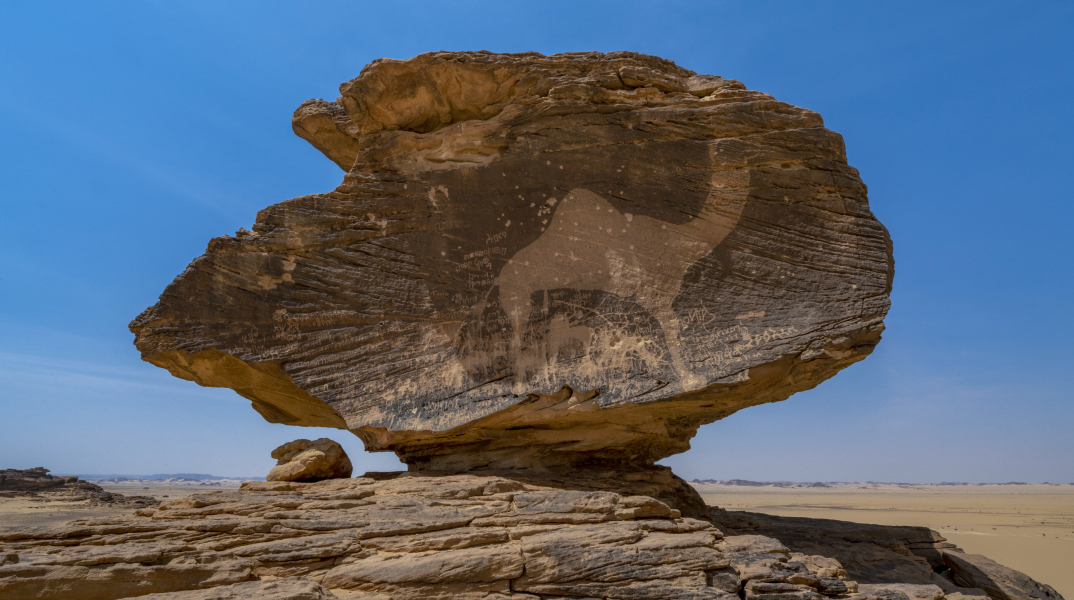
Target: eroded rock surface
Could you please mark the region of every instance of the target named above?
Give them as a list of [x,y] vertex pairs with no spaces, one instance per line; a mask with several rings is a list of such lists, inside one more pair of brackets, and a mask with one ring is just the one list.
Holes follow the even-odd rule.
[[1052,587],[1037,582],[1025,574],[1003,566],[983,556],[967,554],[933,530],[923,527],[873,525],[833,520],[775,516],[757,513],[711,508],[709,515],[713,523],[728,533],[761,535],[777,538],[795,552],[828,557],[837,561],[847,577],[858,582],[861,594],[891,600],[938,600],[946,595],[955,598],[975,597],[996,600],[1056,600],[1062,598]]
[[349,478],[352,473],[352,464],[346,453],[338,443],[328,438],[322,438],[315,440],[299,439],[280,446],[271,453],[272,458],[278,459],[278,465],[271,470],[265,478],[269,481],[316,481],[337,478]]
[[150,496],[128,496],[109,492],[97,485],[83,480],[76,476],[57,476],[49,475],[49,470],[42,467],[23,470],[7,469],[0,471],[0,497],[25,497],[37,502],[72,502],[87,501],[91,505],[123,506],[137,508],[156,505],[159,501]]
[[944,565],[950,569],[952,579],[959,585],[982,589],[991,597],[1003,600],[1061,600],[1061,596],[1050,586],[1038,582],[1020,572],[1001,565],[982,555],[968,554],[956,551],[948,551],[943,554]]
[[775,539],[752,535],[728,537],[707,521],[687,518],[658,500],[646,496],[548,488],[499,477],[464,475],[429,477],[386,473],[375,478],[335,479],[315,483],[246,482],[240,491],[197,494],[138,512],[138,516],[79,520],[61,528],[0,530],[0,555],[17,555],[19,562],[0,566],[0,597],[7,599],[73,597],[102,600],[156,594],[173,600],[211,600],[233,598],[354,598],[390,600],[530,598],[705,599],[817,600],[857,589],[836,560],[793,553]]
[[[552,488],[498,476],[455,475],[431,477],[412,473],[384,473],[366,477],[315,482],[246,482],[239,491],[201,493],[139,511],[133,516],[77,520],[58,528],[0,529],[0,596],[6,600],[74,598],[104,600],[143,596],[173,600],[278,599],[315,600],[524,599],[713,600],[937,600],[1062,600],[1051,589],[981,557],[965,556],[933,534],[924,542],[916,528],[870,526],[818,520],[812,525],[813,544],[803,547],[809,518],[780,530],[788,542],[753,532],[763,527],[752,512],[749,526],[726,517],[729,527],[687,517],[651,496]],[[933,551],[943,565],[957,559],[977,570],[972,572],[1000,585],[970,589],[960,577],[971,567],[959,566],[942,576],[933,572]],[[892,554],[911,559],[878,578],[876,571]],[[885,548],[888,554],[856,553],[835,541]],[[880,562],[862,571],[863,562]]]
[[893,273],[890,239],[868,207],[865,184],[847,163],[842,137],[824,127],[820,114],[775,100],[734,80],[694,73],[659,58],[628,52],[543,55],[446,52],[374,62],[342,87],[340,99],[307,101],[293,115],[294,130],[347,172],[335,191],[292,199],[260,211],[252,230],[217,239],[164,292],[159,301],[130,324],[144,359],[201,385],[233,388],[270,422],[350,429],[372,450],[393,450],[414,469],[449,471],[501,468],[548,470],[577,465],[646,464],[686,449],[698,426],[814,386],[869,354],[880,339]]

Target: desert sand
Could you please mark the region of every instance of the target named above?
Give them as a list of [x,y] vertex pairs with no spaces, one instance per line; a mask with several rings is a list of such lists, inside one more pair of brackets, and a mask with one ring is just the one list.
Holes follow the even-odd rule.
[[969,485],[910,485],[853,483],[816,487],[747,486],[716,484],[694,484],[707,504],[731,510],[757,512],[781,516],[820,518],[872,524],[930,527],[969,553],[982,554],[1051,586],[1067,598],[1074,597],[1074,485],[1064,484],[1013,485],[1007,484]]

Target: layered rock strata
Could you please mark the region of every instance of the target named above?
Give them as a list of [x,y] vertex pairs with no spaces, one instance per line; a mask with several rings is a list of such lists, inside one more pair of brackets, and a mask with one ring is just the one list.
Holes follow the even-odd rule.
[[216,239],[131,326],[144,359],[198,384],[234,388],[269,422],[350,429],[373,451],[394,451],[413,468],[453,472],[500,468],[553,471],[575,465],[645,465],[686,449],[698,426],[814,386],[869,354],[880,339],[893,273],[891,242],[869,208],[864,183],[847,161],[843,140],[815,112],[789,105],[731,79],[694,73],[663,59],[634,53],[508,54],[439,52],[404,60],[377,60],[344,85],[337,101],[310,100],[294,112],[294,130],[347,172],[336,190],[293,199],[261,210],[252,230]]
[[863,592],[878,589],[899,589],[912,599],[937,600],[944,595],[989,597],[993,600],[1062,600],[1061,596],[1050,586],[1037,582],[1025,574],[998,564],[984,556],[967,554],[933,530],[922,527],[872,525],[824,519],[773,516],[760,513],[729,511],[713,507],[709,514],[711,521],[728,534],[769,536],[777,538],[793,551],[830,557],[838,561],[848,577],[864,585],[859,586]]
[[38,467],[24,470],[16,469],[8,469],[0,470],[0,492],[31,492],[57,489],[69,484],[74,484],[80,481],[77,476],[68,476],[62,477],[49,474],[49,470],[42,467]]
[[854,600],[908,600],[879,587],[864,595],[838,562],[828,557],[795,553],[775,539],[757,535],[726,536],[708,521],[687,518],[653,498],[612,493],[562,490],[525,484],[505,478],[464,475],[433,477],[397,474],[393,477],[337,479],[314,483],[246,482],[240,491],[197,494],[138,512],[137,516],[77,520],[62,528],[0,530],[0,556],[15,556],[0,568],[0,597],[13,600],[79,597],[84,600],[100,600],[137,597],[184,599],[265,598],[352,598],[390,600],[540,598],[820,600],[825,595]]
[[83,480],[76,476],[57,476],[49,475],[49,470],[41,467],[23,470],[7,469],[0,471],[0,498],[9,497],[25,497],[38,502],[72,502],[87,501],[90,506],[103,505],[120,506],[138,508],[156,505],[160,501],[150,496],[129,496],[109,492],[97,485]]

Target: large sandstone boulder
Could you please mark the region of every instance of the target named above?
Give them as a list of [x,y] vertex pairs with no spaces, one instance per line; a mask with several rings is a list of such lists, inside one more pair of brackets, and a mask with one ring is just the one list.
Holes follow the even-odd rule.
[[299,439],[280,446],[271,453],[272,458],[278,459],[278,463],[266,476],[266,481],[316,481],[337,478],[349,478],[352,473],[352,463],[340,444],[328,438],[321,438],[314,441]]
[[217,239],[130,325],[144,359],[198,384],[234,388],[269,422],[350,429],[373,451],[395,450],[411,468],[450,471],[498,468],[555,470],[566,465],[644,465],[685,450],[698,427],[753,405],[781,400],[818,384],[868,355],[880,339],[893,275],[892,247],[886,231],[869,210],[865,185],[847,161],[843,140],[813,111],[789,105],[727,78],[693,73],[661,58],[626,52],[553,55],[440,52],[404,60],[377,60],[342,87],[339,100],[308,100],[293,115],[294,130],[347,172],[338,189],[272,205],[259,213],[252,230]]

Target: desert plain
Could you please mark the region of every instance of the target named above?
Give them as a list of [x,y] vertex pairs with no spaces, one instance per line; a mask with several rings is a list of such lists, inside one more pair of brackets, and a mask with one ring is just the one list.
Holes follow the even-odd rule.
[[[17,497],[0,497],[0,528],[17,527],[59,526],[77,518],[132,515],[137,508],[122,508],[105,505],[92,506],[89,501],[68,502],[64,501],[43,501],[39,498]],[[202,482],[194,481],[131,480],[118,482],[105,480],[90,479],[92,483],[99,485],[107,491],[128,496],[149,496],[161,501],[172,500],[207,491],[231,491],[239,489],[242,479],[226,479]]]
[[707,504],[733,511],[756,512],[780,516],[828,519],[870,524],[929,527],[969,553],[982,554],[1053,587],[1065,597],[1074,597],[1074,484],[980,484],[944,485],[865,483],[831,483],[824,487],[813,487],[808,484],[737,485],[694,483]]

